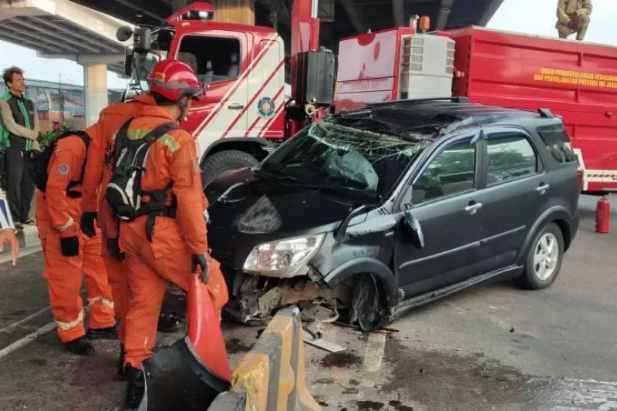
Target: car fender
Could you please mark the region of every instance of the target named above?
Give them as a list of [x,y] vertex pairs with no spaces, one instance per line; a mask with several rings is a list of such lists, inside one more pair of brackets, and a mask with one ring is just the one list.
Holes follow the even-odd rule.
[[[536,220],[527,234],[517,260],[519,264],[524,265],[527,254],[532,241],[537,233],[547,222],[557,220],[563,220],[567,222],[569,226],[568,229],[571,230],[570,222],[572,221],[573,217],[572,213],[564,206],[560,205],[554,205],[543,212]],[[575,233],[570,233],[568,234],[572,235]]]
[[333,287],[346,280],[358,274],[373,274],[381,283],[385,292],[387,302],[390,308],[395,306],[398,302],[400,298],[400,293],[396,283],[395,277],[391,269],[382,262],[376,259],[367,257],[361,257],[349,261],[339,266],[325,275],[324,280],[328,286]]

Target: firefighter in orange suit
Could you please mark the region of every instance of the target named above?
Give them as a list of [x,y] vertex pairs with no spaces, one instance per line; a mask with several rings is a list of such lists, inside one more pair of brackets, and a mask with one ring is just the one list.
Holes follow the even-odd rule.
[[[141,180],[141,191],[154,192],[169,188],[165,195],[165,203],[173,211],[155,217],[148,233],[147,227],[150,216],[144,214],[130,222],[121,222],[120,227],[120,247],[126,255],[126,263],[129,269],[129,285],[131,293],[126,321],[126,364],[129,381],[126,402],[128,410],[137,408],[144,394],[144,379],[141,362],[151,356],[156,342],[157,322],[162,301],[168,281],[187,291],[192,274],[200,273],[202,281],[206,281],[216,309],[220,311],[228,299],[227,289],[218,262],[208,255],[206,223],[204,216],[207,206],[198,165],[195,141],[189,133],[181,129],[174,129],[152,143],[144,164],[144,171]],[[145,107],[137,118],[133,119],[128,127],[128,139],[138,139],[162,124],[179,121],[185,117],[192,98],[201,93],[202,88],[193,71],[184,63],[174,60],[165,60],[157,64],[149,76],[150,93],[157,103]]]
[[[36,221],[45,259],[45,271],[42,275],[48,280],[48,290],[51,309],[57,325],[58,336],[70,352],[80,355],[94,355],[94,349],[89,340],[98,338],[111,339],[116,338],[113,298],[107,279],[107,273],[101,258],[101,242],[99,234],[90,239],[80,234],[78,221],[81,211],[81,188],[80,181],[87,152],[85,141],[76,134],[58,140],[49,161],[47,182],[45,192],[38,191],[36,206]],[[89,327],[87,334],[84,325],[84,308],[80,291],[84,274],[90,310]]]
[[120,353],[118,373],[123,376],[124,348],[124,320],[128,306],[128,291],[127,269],[124,264],[123,258],[118,246],[118,222],[113,216],[103,194],[111,176],[111,166],[107,160],[111,151],[115,134],[127,120],[137,115],[143,106],[155,104],[151,95],[141,95],[127,102],[111,104],[100,112],[98,121],[92,127],[91,142],[88,148],[88,159],[84,174],[81,225],[82,231],[88,236],[93,236],[96,231],[95,220],[97,220],[102,234],[102,254],[113,296],[120,343]]

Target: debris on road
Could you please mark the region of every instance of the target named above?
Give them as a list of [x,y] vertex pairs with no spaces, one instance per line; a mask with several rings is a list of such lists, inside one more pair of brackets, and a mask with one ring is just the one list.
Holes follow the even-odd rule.
[[323,339],[323,338],[315,336],[305,330],[304,333],[304,342],[315,347],[332,353],[336,353],[341,352],[347,349],[343,346]]

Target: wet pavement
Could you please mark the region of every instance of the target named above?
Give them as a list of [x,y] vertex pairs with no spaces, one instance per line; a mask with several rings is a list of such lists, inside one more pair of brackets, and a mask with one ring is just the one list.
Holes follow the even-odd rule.
[[[593,234],[593,198],[583,200],[583,220],[579,235],[564,262],[560,276],[550,289],[539,291],[523,291],[506,282],[474,288],[411,312],[382,332],[365,335],[351,328],[332,326],[324,327],[324,338],[347,347],[344,352],[333,354],[306,345],[307,382],[311,391],[326,410],[617,410],[617,228],[609,235]],[[119,410],[125,384],[114,378],[117,343],[96,341],[97,357],[82,359],[63,352],[53,332],[44,334],[28,345],[0,359],[0,410]],[[49,323],[45,284],[39,274],[42,263],[40,253],[23,258],[16,270],[0,264],[0,350]],[[225,324],[225,334],[233,366],[250,349],[260,329]],[[181,334],[162,336],[162,343],[175,341]]]

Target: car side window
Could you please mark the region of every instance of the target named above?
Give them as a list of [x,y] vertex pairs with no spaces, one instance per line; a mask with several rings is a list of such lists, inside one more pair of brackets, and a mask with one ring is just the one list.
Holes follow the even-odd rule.
[[568,135],[562,124],[558,125],[554,125],[539,127],[537,130],[542,140],[545,144],[547,149],[556,161],[560,163],[564,163],[577,162],[578,160],[576,155],[572,148]]
[[476,163],[476,146],[470,142],[470,139],[449,146],[431,160],[428,166],[422,173],[413,185],[412,198],[413,205],[419,204],[458,193],[467,191],[474,188]]
[[521,134],[505,133],[490,135],[487,142],[487,158],[488,162],[487,175],[487,183],[489,186],[507,182],[535,174],[539,168],[539,160],[527,137]]

